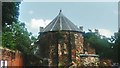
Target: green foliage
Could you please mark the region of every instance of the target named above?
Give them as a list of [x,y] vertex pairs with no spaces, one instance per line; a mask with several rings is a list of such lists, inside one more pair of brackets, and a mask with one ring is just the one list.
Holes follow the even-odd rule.
[[32,34],[27,31],[27,28],[25,28],[25,23],[22,23],[18,21],[19,11],[19,6],[20,2],[2,2],[2,27],[3,25],[2,30],[2,46],[5,47],[6,47],[13,50],[18,50],[25,54],[30,52],[31,48],[32,48],[31,43],[36,40],[34,36],[32,36]]
[[0,32],[0,48],[2,45],[2,32]]
[[6,47],[10,49],[22,51],[20,52],[25,53],[29,53],[30,51],[31,43],[32,43],[36,40],[32,40],[33,38],[36,39],[30,34],[32,33],[29,33],[25,27],[25,24],[23,23],[13,23],[12,25],[8,25],[5,27],[3,29],[2,37],[3,47]]
[[11,22],[16,22],[16,24],[18,19],[19,13],[19,6],[20,2],[2,2],[2,26],[5,26],[5,23],[9,25],[13,23]]
[[[18,21],[19,11],[19,6],[20,2],[3,2],[2,5],[2,46],[8,48],[12,50],[18,50],[23,54],[24,60],[24,65],[28,66],[31,65],[38,63],[39,64],[38,62],[40,59],[34,55],[34,50],[35,52],[36,46],[34,44],[34,43],[36,40],[36,39],[33,35],[32,37],[32,33],[28,32],[26,26],[25,28],[25,23],[22,23]],[[29,59],[34,59],[32,60]]]
[[[24,60],[24,64],[27,65],[31,65],[31,63],[35,63],[33,64],[37,63],[34,61],[38,61],[36,62],[40,61],[38,59],[40,58],[37,58],[34,54],[34,53],[36,46],[35,47],[34,43],[36,40],[37,39],[33,36],[32,35],[31,33],[27,31],[27,28],[25,28],[25,24],[23,23],[14,23],[11,25],[7,25],[7,26],[3,28],[2,39],[2,46],[8,48],[12,50],[18,50],[23,54]],[[29,60],[32,59],[34,60]]]
[[119,62],[120,58],[120,56],[119,56],[120,54],[119,50],[120,52],[120,32],[116,32],[118,33],[115,33],[115,37],[116,41],[115,41],[113,49],[114,49],[114,53],[115,57],[114,55],[115,62],[116,60],[120,65],[120,60]]
[[111,53],[113,53],[113,49],[110,47],[112,47],[112,43],[109,42],[109,39],[104,36],[102,36],[97,32],[98,33],[94,32],[90,31],[90,32],[85,33],[84,37],[86,42],[90,43],[90,44],[94,49],[95,47],[96,53],[100,55],[100,58],[110,58],[111,59],[113,54]]

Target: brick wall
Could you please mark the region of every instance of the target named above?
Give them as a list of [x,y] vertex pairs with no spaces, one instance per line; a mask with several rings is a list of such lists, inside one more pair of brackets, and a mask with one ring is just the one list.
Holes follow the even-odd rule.
[[7,64],[8,68],[15,66],[17,66],[17,68],[22,68],[23,64],[23,59],[22,54],[18,51],[13,51],[9,49],[5,48],[0,48],[0,53],[1,51],[0,56],[0,60],[3,61],[7,61]]

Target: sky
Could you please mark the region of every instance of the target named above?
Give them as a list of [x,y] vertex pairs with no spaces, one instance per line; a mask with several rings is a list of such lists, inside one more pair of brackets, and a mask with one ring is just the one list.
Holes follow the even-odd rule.
[[[23,0],[21,1],[28,2],[36,2],[34,1],[39,2],[118,2],[120,0]],[[18,0],[18,1],[19,1],[20,0]]]
[[22,2],[20,5],[20,14],[19,19],[20,21],[25,23],[28,30],[28,31],[34,33],[32,34],[37,36],[39,31],[39,26],[44,27],[52,21],[58,14],[60,9],[62,9],[62,11],[63,15],[64,15],[76,25],[79,27],[79,26],[83,26],[84,31],[88,32],[88,29],[90,29],[94,31],[94,29],[98,29],[101,35],[106,35],[104,36],[109,37],[115,33],[113,32],[117,32],[118,30],[118,3],[116,2],[29,2],[25,1],[27,2]]

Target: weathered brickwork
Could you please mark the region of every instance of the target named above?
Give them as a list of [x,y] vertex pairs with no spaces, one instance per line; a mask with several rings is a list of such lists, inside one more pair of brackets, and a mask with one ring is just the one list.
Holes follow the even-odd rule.
[[0,48],[0,61],[7,61],[7,66],[8,68],[13,67],[22,68],[23,64],[23,59],[22,54],[18,51],[13,51],[9,49],[5,48]]
[[[82,57],[81,59],[80,54],[84,54],[85,53],[84,50],[85,49],[84,46],[84,39],[81,33],[79,32],[72,32],[62,31],[60,32],[48,32],[43,34],[40,38],[38,42],[39,46],[39,50],[40,50],[38,54],[39,54],[40,57],[44,59],[44,61],[47,61],[47,63],[45,62],[46,63],[42,63],[46,66],[49,66],[47,65],[52,66],[78,66],[85,65],[87,64],[81,64],[87,62],[89,61],[87,60],[92,61],[90,62],[92,65],[92,62],[97,62],[99,60],[92,59],[95,57],[84,57],[84,58]],[[88,53],[92,54],[91,53],[95,54],[95,50],[89,47],[86,49],[88,49]]]

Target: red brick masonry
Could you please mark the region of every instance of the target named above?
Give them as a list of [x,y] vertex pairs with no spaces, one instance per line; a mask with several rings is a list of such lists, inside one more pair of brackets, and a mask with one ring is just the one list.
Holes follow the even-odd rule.
[[[23,59],[22,54],[18,51],[13,51],[9,49],[0,47],[0,61],[7,61],[7,68],[8,68],[12,67],[17,66],[17,68],[22,68],[23,64]],[[0,62],[0,66],[1,68],[1,64]]]

